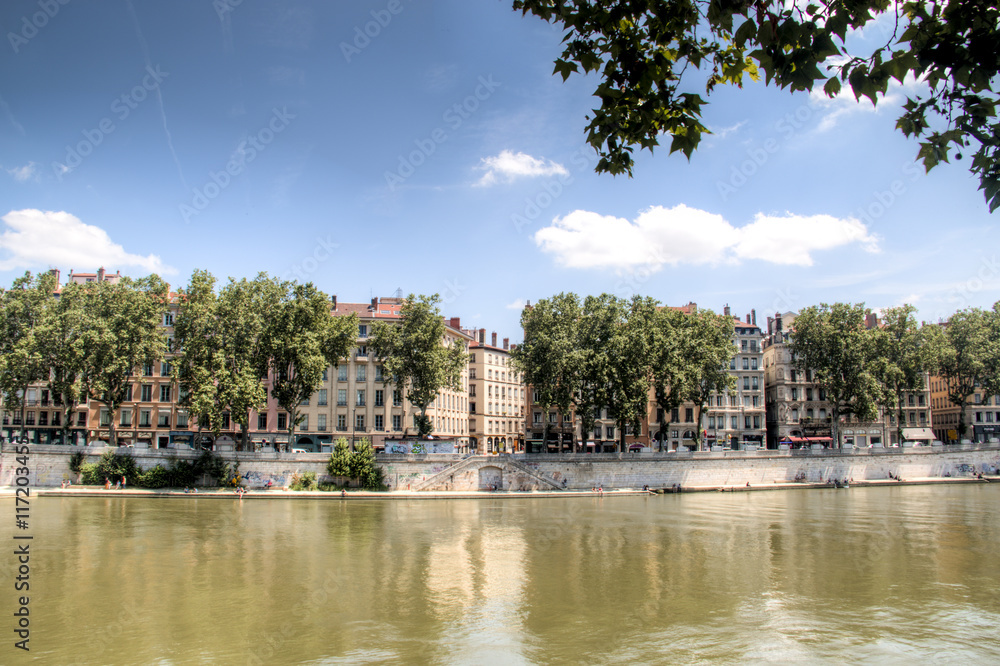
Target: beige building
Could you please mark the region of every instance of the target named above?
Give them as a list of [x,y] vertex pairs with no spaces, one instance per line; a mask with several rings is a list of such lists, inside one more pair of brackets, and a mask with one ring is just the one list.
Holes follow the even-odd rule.
[[502,347],[497,345],[497,335],[494,331],[488,344],[486,338],[486,329],[466,331],[473,339],[470,345],[468,411],[469,451],[481,454],[516,453],[524,450],[524,441],[522,429],[525,415],[525,388],[520,374],[513,367],[511,362],[509,338],[504,338]]
[[[795,448],[816,445],[838,448],[900,446],[895,414],[887,414],[882,409],[875,422],[860,422],[848,416],[842,416],[838,428],[838,442],[833,441],[832,407],[823,389],[817,386],[809,369],[803,371],[795,367],[788,345],[796,313],[789,312],[768,317],[768,333],[765,339],[764,357],[767,411],[767,442],[769,448],[778,448],[783,444]],[[930,381],[925,372],[923,390],[905,393],[903,397],[903,441],[918,441],[928,445],[936,438],[930,428]],[[869,327],[878,325],[877,318],[871,314],[867,323]]]
[[[336,368],[327,368],[322,385],[307,403],[301,405],[302,422],[297,426],[294,447],[312,451],[326,451],[341,436],[354,443],[366,438],[379,450],[397,441],[416,438],[417,433],[415,419],[419,412],[405,398],[403,391],[392,384],[391,380],[369,352],[367,344],[375,321],[391,322],[400,320],[401,298],[373,298],[370,303],[341,303],[334,295],[331,306],[332,316],[357,315],[359,324],[355,350]],[[427,413],[434,426],[433,438],[454,441],[457,451],[467,450],[469,443],[468,418],[468,368],[462,374],[460,390],[443,389],[428,408]],[[472,336],[461,331],[459,318],[447,319],[443,345],[459,339],[467,346],[472,342]],[[277,413],[279,431],[283,413]]]
[[[763,335],[756,321],[755,311],[751,310],[744,320],[733,318],[733,334],[734,354],[729,366],[729,373],[736,379],[733,390],[721,394],[713,393],[698,420],[694,403],[685,403],[666,415],[652,397],[650,402],[649,427],[652,448],[657,451],[676,450],[680,447],[694,448],[696,431],[701,430],[703,449],[718,447],[735,449],[764,446],[766,430],[764,390]],[[698,308],[694,302],[677,308],[688,315]],[[723,315],[732,318],[729,306],[724,306]]]

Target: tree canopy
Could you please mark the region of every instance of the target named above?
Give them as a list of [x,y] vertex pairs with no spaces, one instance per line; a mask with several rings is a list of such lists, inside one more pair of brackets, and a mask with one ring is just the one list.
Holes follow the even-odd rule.
[[[757,81],[762,74],[766,82],[794,92],[820,89],[832,98],[846,85],[857,100],[865,97],[877,105],[892,81],[920,80],[920,93],[909,97],[895,127],[919,141],[918,157],[927,170],[967,151],[972,154],[970,170],[978,176],[991,212],[1000,204],[1000,127],[996,115],[1000,11],[994,3],[971,0],[945,2],[870,0],[816,0],[810,3],[791,3],[780,0],[649,0],[611,3],[589,0],[514,0],[513,8],[564,27],[564,48],[553,69],[565,79],[575,72],[599,74],[595,95],[600,101],[586,127],[588,141],[599,153],[597,172],[632,175],[634,148],[654,150],[663,134],[671,136],[670,152],[680,151],[689,158],[707,130],[701,116],[705,99],[719,84],[742,87],[746,79]],[[852,33],[878,21],[891,26],[891,35],[882,46],[869,52],[856,52]]]
[[438,293],[431,296],[409,294],[401,306],[399,323],[379,321],[373,324],[369,345],[376,358],[382,362],[387,378],[405,390],[407,399],[420,411],[417,421],[420,436],[425,437],[433,432],[433,425],[426,416],[427,408],[442,389],[462,390],[461,376],[469,358],[463,340],[455,340],[448,344],[445,339],[446,328],[438,306],[440,299]]

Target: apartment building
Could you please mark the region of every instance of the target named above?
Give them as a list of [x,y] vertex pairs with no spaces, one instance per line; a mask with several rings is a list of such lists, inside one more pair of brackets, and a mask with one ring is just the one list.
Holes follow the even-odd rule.
[[[767,417],[767,443],[769,448],[777,448],[783,444],[793,448],[816,445],[838,448],[900,446],[903,442],[918,441],[929,445],[936,437],[930,428],[931,403],[930,379],[925,373],[923,389],[902,395],[902,442],[899,437],[895,411],[880,409],[875,422],[861,422],[850,416],[842,416],[838,428],[838,442],[833,441],[832,407],[823,389],[817,385],[810,369],[802,370],[796,367],[788,346],[793,330],[796,312],[785,312],[769,317],[764,353]],[[869,328],[878,326],[877,316],[869,315],[866,324]]]
[[[398,322],[403,299],[398,297],[375,297],[368,303],[345,303],[332,296],[331,309],[332,316],[346,316],[352,313],[358,316],[358,332],[355,350],[335,368],[328,368],[324,374],[322,386],[300,408],[303,419],[297,427],[296,441],[291,445],[310,451],[326,451],[342,436],[353,444],[366,437],[377,449],[384,449],[390,442],[417,437],[416,417],[419,412],[406,398],[402,389],[395,386],[367,348],[373,325],[377,321]],[[460,390],[442,389],[426,411],[434,426],[433,438],[454,441],[456,451],[468,451],[470,438],[468,394],[469,376],[467,367],[462,373]],[[442,344],[460,340],[466,347],[474,341],[471,335],[461,330],[459,317],[445,320],[445,333]],[[279,411],[277,415],[279,431],[284,426],[280,420],[289,416]]]
[[[765,414],[763,352],[763,334],[756,322],[755,309],[747,314],[744,320],[732,316],[730,306],[723,307],[723,315],[732,319],[734,355],[729,364],[729,372],[735,379],[734,390],[721,393],[713,393],[699,416],[693,403],[685,403],[665,415],[651,394],[648,422],[652,447],[657,451],[677,450],[681,447],[693,448],[697,445],[696,434],[700,430],[703,449],[728,448],[734,449],[764,446],[766,431]],[[697,310],[697,304],[691,303],[675,308],[690,315]]]
[[[986,442],[1000,438],[1000,395],[989,395],[979,388],[967,399],[965,410],[965,439],[978,442]],[[951,402],[948,396],[949,384],[948,379],[938,376],[934,376],[929,378],[932,428],[936,439],[946,443],[959,444],[959,424],[961,417],[960,407]]]
[[513,367],[510,355],[511,348],[508,337],[503,339],[502,346],[498,345],[497,333],[493,332],[488,343],[485,328],[464,331],[474,338],[470,345],[468,409],[469,450],[479,454],[517,453],[524,450],[524,435],[522,427],[525,415],[526,388],[519,373]]

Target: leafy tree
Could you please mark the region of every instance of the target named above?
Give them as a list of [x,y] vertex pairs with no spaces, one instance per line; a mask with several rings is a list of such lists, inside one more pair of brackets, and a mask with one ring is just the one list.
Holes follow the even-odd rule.
[[161,361],[167,343],[160,325],[163,316],[167,311],[167,286],[156,274],[136,280],[124,278],[115,283],[105,281],[83,284],[84,308],[88,311],[91,330],[88,340],[82,377],[84,393],[106,407],[109,413],[109,444],[117,447],[115,423],[119,407],[130,398],[131,380],[138,367]]
[[56,405],[61,407],[61,441],[67,445],[70,441],[73,410],[83,397],[83,375],[88,347],[93,328],[85,304],[84,292],[80,284],[71,283],[62,288],[59,298],[48,310],[38,336],[39,346],[43,364],[50,369],[48,385]]
[[959,439],[965,438],[967,429],[965,419],[967,401],[978,389],[988,394],[997,392],[997,378],[994,373],[998,350],[991,340],[991,314],[977,308],[968,308],[955,313],[943,327],[929,327],[929,343],[935,351],[935,365],[937,372],[946,382],[949,401],[961,409],[957,428]]
[[327,472],[332,477],[345,477],[349,478],[351,475],[351,470],[350,466],[351,454],[350,448],[346,438],[341,437],[336,440],[333,451],[327,465]]
[[881,404],[887,413],[891,411],[895,413],[897,426],[897,440],[902,443],[904,419],[903,408],[903,393],[921,390],[924,384],[923,377],[926,366],[926,355],[924,347],[924,336],[919,329],[914,315],[916,308],[907,304],[897,307],[885,309],[882,313],[882,326],[872,332],[875,339],[875,367],[878,379],[883,387]]
[[685,314],[678,309],[667,307],[657,310],[651,322],[652,340],[651,358],[653,390],[659,413],[659,445],[662,452],[662,440],[665,435],[667,415],[686,401],[689,385],[692,381],[690,374],[691,365],[687,361],[691,343]]
[[682,338],[687,366],[686,399],[695,404],[695,441],[698,448],[702,446],[702,433],[701,420],[704,409],[712,395],[734,390],[736,379],[728,370],[729,363],[737,351],[733,341],[733,320],[727,316],[714,314],[711,310],[698,310],[685,318],[684,334]]
[[579,401],[578,412],[592,427],[594,405],[581,396],[580,367],[582,356],[579,347],[578,328],[582,313],[580,300],[575,293],[561,293],[551,298],[539,300],[536,304],[525,308],[521,316],[521,324],[524,334],[523,342],[511,351],[513,365],[524,378],[524,383],[534,391],[534,402],[543,409],[543,443],[548,441],[548,412],[552,407],[567,416],[575,400]]
[[222,399],[230,408],[232,421],[241,427],[241,449],[249,448],[250,413],[264,408],[267,400],[267,391],[261,380],[268,373],[271,322],[280,304],[283,287],[279,281],[261,273],[252,281],[230,279],[220,292],[216,304],[216,314],[219,325],[218,338],[223,357],[223,378]]
[[12,410],[20,409],[21,415],[21,440],[25,438],[25,420],[24,416],[28,388],[31,384],[48,378],[48,371],[39,337],[49,311],[56,304],[53,295],[57,286],[55,276],[50,273],[34,275],[27,271],[23,276],[14,281],[11,288],[0,293],[0,388],[5,406]]
[[446,328],[437,305],[440,301],[439,295],[426,296],[409,294],[401,306],[399,323],[375,322],[372,327],[372,336],[368,344],[375,357],[382,362],[386,374],[397,386],[405,387],[406,397],[419,411],[418,422],[419,435],[424,438],[433,432],[433,425],[426,415],[427,408],[442,389],[462,390],[461,376],[468,359],[465,342],[457,339],[448,344],[445,338]]
[[178,311],[174,326],[174,340],[179,352],[175,359],[180,390],[178,403],[198,425],[199,440],[203,428],[206,424],[218,437],[226,404],[222,393],[226,385],[224,355],[220,338],[221,328],[217,311],[218,302],[215,291],[215,279],[208,271],[196,270],[192,275],[189,285],[178,292]]
[[[918,155],[927,170],[948,159],[953,148],[958,159],[971,144],[977,144],[970,169],[977,174],[991,211],[1000,205],[1000,123],[996,121],[997,82],[1000,60],[995,57],[1000,28],[1000,11],[995,4],[965,0],[950,2],[867,0],[818,0],[808,6],[776,0],[750,2],[727,0],[646,0],[642,2],[599,2],[595,0],[514,0],[512,7],[565,28],[564,48],[553,70],[566,79],[573,73],[598,73],[594,96],[601,100],[586,128],[589,142],[599,153],[598,172],[632,173],[634,148],[653,150],[664,133],[671,137],[670,152],[679,151],[689,157],[707,131],[700,118],[705,99],[719,84],[742,87],[746,77],[756,82],[762,72],[766,82],[794,92],[820,89],[832,98],[847,84],[855,98],[867,97],[874,105],[886,93],[891,80],[915,78],[925,83],[921,94],[908,99],[896,128],[921,141]],[[877,19],[895,26],[887,43],[870,53],[854,51],[849,32],[870,26]]]
[[349,465],[351,477],[358,479],[361,487],[367,490],[380,490],[384,487],[382,470],[377,464],[374,449],[367,438],[363,438],[356,447],[355,451],[351,454]]
[[587,402],[599,407],[606,406],[618,429],[619,447],[623,453],[626,449],[626,428],[631,425],[633,432],[639,432],[647,413],[651,371],[649,363],[653,314],[655,310],[655,302],[647,297],[634,296],[630,302],[606,293],[596,297],[590,295],[585,299],[579,324],[579,345],[583,355],[581,384],[582,392],[594,396]]
[[330,366],[337,367],[341,359],[347,356],[355,343],[358,329],[356,316],[336,317],[331,316],[329,298],[311,283],[302,284],[282,282],[283,293],[272,313],[264,336],[267,346],[267,355],[272,383],[271,394],[288,414],[289,442],[293,440],[296,426],[302,419],[298,405],[309,399],[322,382],[323,372]]
[[834,303],[807,307],[795,318],[790,348],[796,367],[803,371],[811,368],[816,385],[824,390],[831,407],[833,441],[839,446],[839,420],[841,416],[853,415],[860,422],[873,422],[877,417],[877,406],[882,399],[882,387],[878,380],[875,356],[875,335],[866,328],[866,310],[863,304]]

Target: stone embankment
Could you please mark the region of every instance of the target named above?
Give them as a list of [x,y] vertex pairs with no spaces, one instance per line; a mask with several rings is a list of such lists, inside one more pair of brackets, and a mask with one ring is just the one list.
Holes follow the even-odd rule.
[[[965,446],[906,449],[868,449],[855,452],[828,450],[778,451],[734,451],[678,454],[615,454],[468,456],[440,454],[378,457],[391,491],[401,492],[471,493],[478,497],[484,491],[564,493],[571,490],[588,493],[593,489],[671,489],[679,485],[685,490],[752,489],[825,485],[833,479],[847,479],[858,485],[883,482],[969,479],[980,473],[992,474],[1000,467],[1000,446]],[[328,454],[247,453],[225,452],[218,455],[228,462],[237,462],[248,487],[261,488],[269,482],[278,489],[288,485],[293,475],[311,471],[324,478]],[[107,449],[86,447],[32,446],[29,463],[31,488],[59,488],[64,481],[78,481],[68,466],[70,454],[84,450],[92,463]],[[199,454],[191,451],[119,449],[132,455],[143,469],[169,462],[172,458],[193,459]],[[0,451],[0,487],[11,487],[19,463],[9,443]]]

